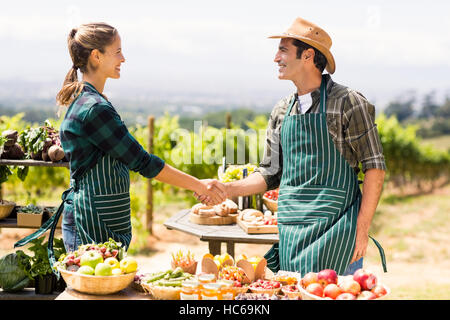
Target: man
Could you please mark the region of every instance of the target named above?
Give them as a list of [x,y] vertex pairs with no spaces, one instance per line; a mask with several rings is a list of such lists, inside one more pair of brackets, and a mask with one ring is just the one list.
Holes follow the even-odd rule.
[[[279,79],[292,81],[296,87],[296,92],[281,100],[272,111],[267,130],[267,142],[263,159],[258,169],[246,179],[225,184],[229,197],[256,194],[280,187],[278,205],[279,241],[265,256],[272,271],[283,270],[297,271],[303,274],[312,271],[316,272],[328,268],[336,270],[340,274],[350,274],[361,267],[368,243],[370,225],[380,197],[386,168],[381,145],[374,119],[376,110],[360,93],[334,82],[330,76],[335,70],[335,62],[330,50],[332,42],[330,36],[318,26],[299,17],[285,33],[268,37],[281,39],[274,61],[279,65]],[[362,195],[358,183],[359,163],[365,175]],[[385,269],[384,255],[381,246],[374,240],[380,251]],[[325,68],[329,74],[321,75]]]

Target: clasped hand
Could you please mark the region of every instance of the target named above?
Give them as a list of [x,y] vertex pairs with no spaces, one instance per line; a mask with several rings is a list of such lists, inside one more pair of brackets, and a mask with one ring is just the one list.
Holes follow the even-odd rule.
[[227,193],[226,188],[224,184],[217,180],[211,179],[203,179],[205,180],[200,180],[201,184],[201,189],[195,192],[194,191],[194,196],[202,203],[208,205],[216,205],[223,202],[227,199]]

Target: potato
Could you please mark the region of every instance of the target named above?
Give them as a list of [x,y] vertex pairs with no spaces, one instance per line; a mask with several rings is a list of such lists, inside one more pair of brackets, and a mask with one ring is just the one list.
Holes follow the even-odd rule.
[[52,145],[48,150],[48,155],[51,161],[59,161],[63,159],[65,155],[64,150],[60,147],[56,145]]

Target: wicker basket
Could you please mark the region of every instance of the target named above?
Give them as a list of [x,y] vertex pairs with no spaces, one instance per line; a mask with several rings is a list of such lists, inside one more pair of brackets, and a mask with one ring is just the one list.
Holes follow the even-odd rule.
[[299,291],[290,291],[286,290],[286,287],[288,286],[283,286],[281,289],[281,290],[285,296],[286,296],[290,299],[295,299],[299,297],[302,297],[302,293]]
[[272,213],[277,212],[278,207],[277,202],[277,201],[270,199],[266,198],[268,197],[263,196],[263,201],[265,205]]
[[281,288],[268,289],[258,288],[254,288],[250,286],[249,288],[252,293],[261,294],[276,295],[280,292]]
[[106,295],[115,293],[122,290],[126,288],[133,282],[136,272],[114,276],[104,276],[84,275],[76,272],[72,272],[58,268],[58,270],[61,274],[67,285],[73,289],[77,291],[90,294],[101,295]]
[[6,218],[10,215],[14,208],[16,204],[15,203],[10,201],[2,200],[0,203],[0,219],[2,219]]
[[145,283],[141,283],[142,287],[154,298],[158,300],[180,300],[181,287],[157,286],[149,284],[144,282]]

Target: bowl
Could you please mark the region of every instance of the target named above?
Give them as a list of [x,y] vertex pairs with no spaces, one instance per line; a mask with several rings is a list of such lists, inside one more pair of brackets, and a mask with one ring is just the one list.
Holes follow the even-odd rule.
[[256,288],[249,286],[249,288],[252,293],[261,294],[275,295],[278,294],[281,289],[281,287],[279,288],[270,289]]
[[141,284],[145,291],[151,295],[154,298],[158,300],[180,300],[181,287],[180,287],[158,286],[143,282]]
[[120,291],[126,288],[134,281],[134,277],[136,272],[113,276],[104,276],[86,275],[75,272],[71,272],[58,267],[58,270],[61,274],[67,285],[73,289],[80,292],[89,294],[100,295],[106,295],[115,293]]
[[286,296],[290,299],[297,299],[298,297],[302,297],[302,294],[299,289],[299,286],[296,286],[298,291],[288,291],[287,288],[288,287],[292,285],[286,285],[281,288],[281,290],[285,296]]
[[[300,285],[298,286],[302,297],[302,300],[328,300],[328,299],[320,297],[319,297],[308,292]],[[386,289],[387,293],[384,295],[378,298],[374,299],[375,300],[382,300],[389,296],[391,291],[388,287],[381,283],[379,284],[383,285]]]
[[268,198],[264,196],[263,197],[263,201],[265,205],[268,209],[269,210],[273,213],[277,212],[278,208],[278,201],[273,200]]
[[0,203],[0,219],[2,219],[6,218],[10,215],[14,208],[16,204],[14,202],[3,200],[1,200]]

